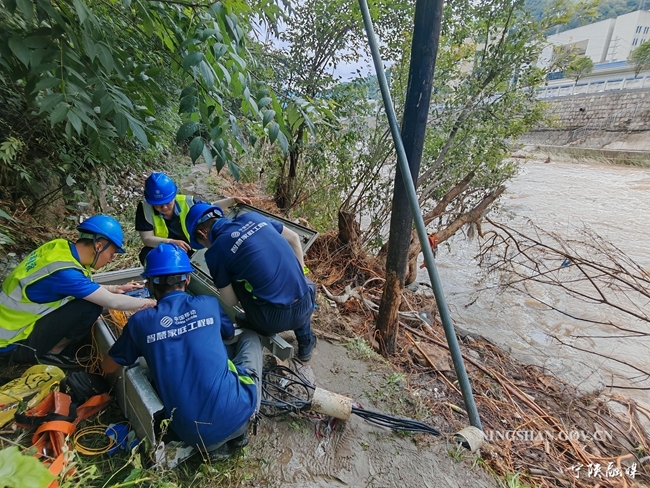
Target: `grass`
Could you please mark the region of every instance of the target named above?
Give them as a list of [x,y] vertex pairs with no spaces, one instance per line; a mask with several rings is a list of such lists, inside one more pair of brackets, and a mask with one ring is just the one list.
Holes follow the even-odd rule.
[[370,344],[362,337],[355,337],[343,344],[345,348],[352,352],[354,357],[357,359],[370,360],[378,361],[387,364],[389,363],[372,348]]

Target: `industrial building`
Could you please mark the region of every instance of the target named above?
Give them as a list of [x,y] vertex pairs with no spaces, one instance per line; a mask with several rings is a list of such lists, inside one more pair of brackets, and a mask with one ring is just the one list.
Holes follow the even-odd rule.
[[562,32],[547,37],[548,45],[541,54],[539,64],[547,67],[552,58],[553,48],[561,46],[568,49],[574,48],[578,54],[590,57],[595,64],[606,63],[626,60],[631,52],[638,46],[650,39],[650,10],[638,10],[634,12]]

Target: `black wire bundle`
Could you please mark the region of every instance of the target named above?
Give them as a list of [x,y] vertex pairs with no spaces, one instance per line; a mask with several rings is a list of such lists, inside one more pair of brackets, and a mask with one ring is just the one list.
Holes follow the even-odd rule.
[[353,406],[352,409],[352,413],[362,418],[372,424],[388,428],[399,431],[405,431],[417,433],[427,433],[437,436],[441,435],[439,430],[424,423],[416,420],[397,417],[384,414],[377,412],[367,411],[362,408]]
[[297,412],[310,409],[311,403],[311,399],[313,394],[314,388],[306,379],[294,371],[284,366],[275,366],[263,371],[262,380],[262,395],[261,408],[260,412],[267,417],[273,417],[293,412]]
[[[293,412],[297,413],[304,410],[309,410],[311,406],[311,401],[315,387],[301,375],[284,366],[276,366],[263,371],[262,379],[262,390],[261,413],[269,418]],[[359,406],[352,406],[352,413],[372,424],[398,431],[405,431],[417,433],[427,433],[437,436],[441,435],[439,430],[424,423],[411,419],[402,418],[365,410]]]

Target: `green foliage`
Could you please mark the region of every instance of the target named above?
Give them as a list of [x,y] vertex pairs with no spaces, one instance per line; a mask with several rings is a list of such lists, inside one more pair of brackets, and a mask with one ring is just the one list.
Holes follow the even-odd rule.
[[44,488],[55,478],[39,460],[31,456],[23,455],[16,446],[0,450],[0,485],[4,487],[13,488]]
[[356,2],[314,0],[307,2],[298,2],[291,11],[287,27],[280,36],[283,48],[271,48],[267,59],[273,63],[273,68],[263,62],[258,68],[261,72],[257,77],[267,79],[280,99],[280,103],[274,98],[270,107],[276,114],[280,114],[280,106],[284,108],[282,117],[277,117],[277,125],[272,123],[268,127],[270,141],[277,140],[283,153],[275,161],[273,188],[277,205],[284,209],[291,209],[302,204],[323,186],[317,180],[324,177],[323,163],[329,159],[331,151],[339,150],[334,135],[340,135],[340,122],[353,107],[340,104],[333,95],[339,82],[334,72],[338,66],[357,61],[364,51],[366,43],[358,7]]
[[645,42],[633,50],[630,54],[628,58],[628,63],[632,64],[635,68],[635,76],[638,76],[641,71],[650,70],[650,42]]
[[573,62],[580,56],[579,49],[575,46],[553,46],[553,53],[549,69],[551,71],[565,71],[569,65]]
[[594,64],[591,58],[585,56],[581,56],[572,61],[565,69],[565,75],[573,79],[577,82],[580,78],[589,73],[593,70]]
[[206,5],[172,1],[163,3],[143,1],[77,0],[70,3],[45,0],[30,2],[5,0],[6,7],[0,15],[0,65],[9,78],[21,88],[26,103],[39,117],[48,119],[52,127],[62,124],[66,139],[83,141],[101,160],[108,160],[117,149],[116,140],[128,136],[144,147],[157,142],[162,129],[156,119],[158,109],[171,103],[165,85],[171,76],[173,82],[181,84],[179,111],[185,122],[177,132],[177,141],[182,142],[189,138],[190,154],[194,161],[201,155],[209,165],[215,163],[219,170],[226,164],[235,172],[234,157],[247,149],[242,134],[242,124],[261,124],[263,119],[258,107],[259,97],[254,95],[247,62],[246,38],[254,14],[271,25],[280,11],[273,3],[250,5],[241,2],[215,3]]
[[0,209],[0,249],[3,245],[12,244],[14,241],[10,233],[11,232],[10,228],[5,225],[2,221],[17,222],[10,215],[1,208]]

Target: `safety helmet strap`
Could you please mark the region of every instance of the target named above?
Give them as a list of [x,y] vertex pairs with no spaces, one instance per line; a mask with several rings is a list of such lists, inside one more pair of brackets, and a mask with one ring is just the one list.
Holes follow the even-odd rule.
[[184,274],[171,275],[163,276],[159,276],[150,278],[152,283],[158,285],[172,285],[183,282],[187,280],[188,274],[184,272]]

